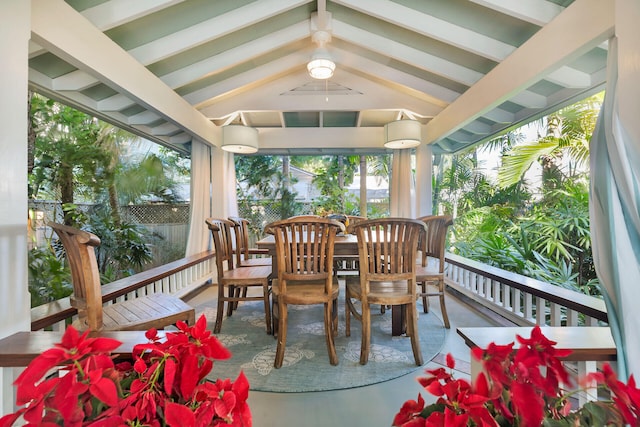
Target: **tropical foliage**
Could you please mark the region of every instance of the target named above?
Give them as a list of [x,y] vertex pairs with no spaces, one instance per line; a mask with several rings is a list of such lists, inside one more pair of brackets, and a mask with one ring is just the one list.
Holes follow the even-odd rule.
[[[29,197],[61,201],[63,219],[66,224],[86,229],[101,237],[101,245],[98,251],[99,268],[104,281],[108,282],[141,271],[151,259],[151,245],[159,243],[160,236],[153,235],[143,227],[124,220],[120,217],[119,206],[128,203],[136,203],[150,199],[170,202],[175,199],[175,181],[164,165],[179,166],[183,163],[174,156],[161,151],[160,155],[150,154],[141,158],[130,158],[129,153],[135,137],[76,110],[35,94],[30,97],[30,156]],[[29,286],[34,306],[66,296],[71,293],[70,276],[63,261],[63,250],[48,243],[29,252]],[[90,202],[94,207],[85,211],[79,208],[80,203]]]
[[[472,151],[456,155],[444,160],[439,168],[443,169],[437,176],[435,200],[440,211],[456,213],[450,250],[472,259],[592,295],[599,295],[598,284],[592,260],[589,221],[588,145],[602,97],[600,94],[559,111],[546,119],[546,129],[536,142],[527,142],[523,134],[512,133],[486,145],[501,159],[496,180],[489,179],[486,173],[480,173],[477,158],[479,151]],[[539,165],[539,175],[532,175],[531,168],[535,162]],[[539,182],[537,187],[531,181]]]

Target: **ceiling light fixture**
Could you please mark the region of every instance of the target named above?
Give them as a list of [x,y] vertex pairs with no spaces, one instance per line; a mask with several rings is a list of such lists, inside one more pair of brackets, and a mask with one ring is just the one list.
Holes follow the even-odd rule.
[[386,148],[397,149],[406,149],[418,146],[421,142],[421,123],[415,120],[408,120],[398,120],[385,124],[384,129],[384,145]]
[[310,61],[307,65],[307,67],[309,74],[312,78],[324,80],[332,77],[336,66],[331,56],[325,47],[326,44],[331,38],[330,34],[326,31],[317,31],[312,35],[312,39],[318,46],[315,50]]
[[240,125],[227,125],[222,127],[222,149],[229,152],[241,154],[252,154],[258,152],[258,130],[251,127]]

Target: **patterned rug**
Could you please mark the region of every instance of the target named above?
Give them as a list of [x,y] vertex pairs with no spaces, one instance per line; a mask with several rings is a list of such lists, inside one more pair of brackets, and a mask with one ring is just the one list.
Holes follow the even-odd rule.
[[[236,378],[240,370],[244,371],[251,385],[251,390],[277,392],[302,392],[321,391],[359,387],[390,380],[422,368],[415,365],[410,340],[406,337],[391,337],[391,310],[383,314],[373,309],[371,351],[368,364],[363,366],[359,364],[361,332],[360,322],[352,318],[350,338],[345,336],[343,296],[339,309],[339,328],[335,343],[340,365],[332,366],[329,362],[323,328],[323,306],[289,306],[289,326],[284,364],[280,369],[273,368],[276,349],[276,340],[265,332],[263,303],[259,301],[243,302],[230,318],[224,318],[221,333],[216,336],[233,354],[232,359],[216,362],[209,379],[224,378]],[[445,341],[447,331],[438,317],[431,313],[424,314],[418,302],[421,348],[425,364],[439,353]],[[216,310],[214,301],[196,307],[197,315],[204,313],[209,321],[209,328],[213,329]]]

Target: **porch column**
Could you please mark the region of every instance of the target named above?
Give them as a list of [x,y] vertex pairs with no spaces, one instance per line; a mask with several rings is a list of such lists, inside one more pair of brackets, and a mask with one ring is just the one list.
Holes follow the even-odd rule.
[[[30,330],[30,299],[27,282],[27,129],[28,112],[27,108],[28,86],[28,44],[30,36],[30,2],[22,0],[2,0],[0,4],[0,56],[2,60],[0,71],[0,140],[0,296],[0,337],[5,337],[15,332]],[[4,414],[13,410],[13,397],[11,384],[13,380],[12,369],[0,369],[0,413]]]
[[432,185],[433,165],[432,146],[423,142],[416,149],[416,217],[419,217],[433,214],[432,197]]

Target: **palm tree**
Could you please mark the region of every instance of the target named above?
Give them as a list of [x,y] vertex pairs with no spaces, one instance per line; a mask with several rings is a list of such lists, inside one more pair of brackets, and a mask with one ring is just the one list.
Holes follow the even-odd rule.
[[[543,186],[557,188],[557,183],[567,177],[573,176],[578,171],[588,165],[589,153],[589,142],[593,132],[604,93],[602,92],[563,109],[547,117],[546,124],[546,134],[536,142],[514,146],[507,155],[503,156],[502,165],[499,170],[498,179],[499,185],[504,188],[513,185],[521,179],[534,162],[540,161],[543,168]],[[564,160],[566,167],[562,168]]]

